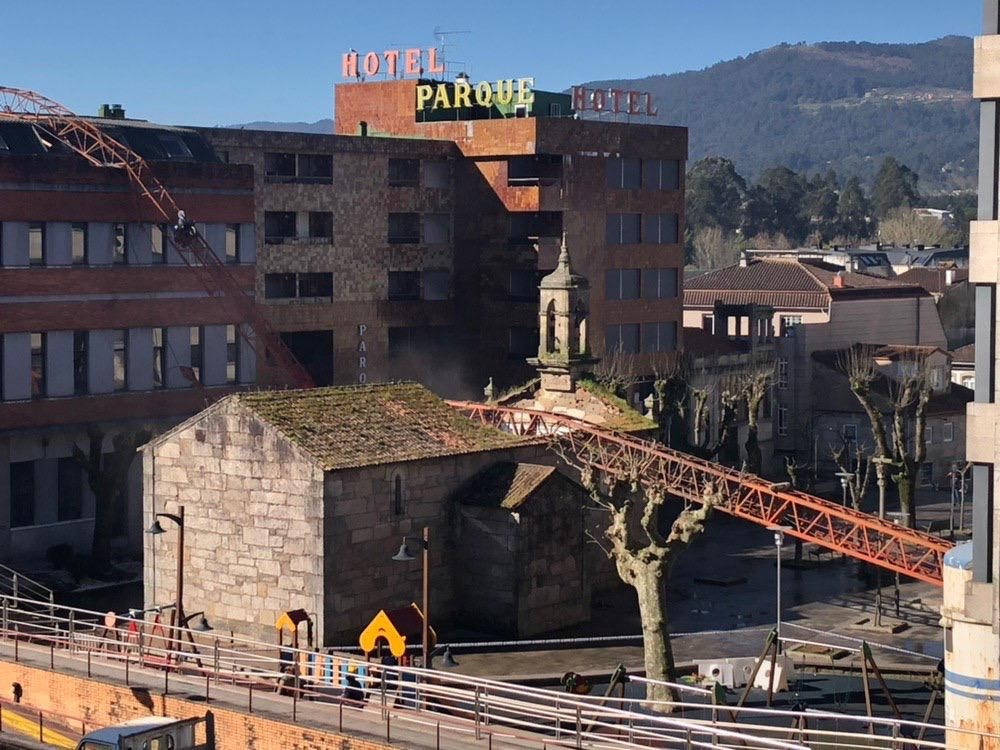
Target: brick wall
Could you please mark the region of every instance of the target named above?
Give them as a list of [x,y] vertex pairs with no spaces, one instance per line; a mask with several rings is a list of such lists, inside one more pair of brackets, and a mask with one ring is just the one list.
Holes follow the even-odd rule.
[[180,719],[205,716],[207,712],[212,712],[216,750],[268,750],[272,748],[292,748],[306,750],[390,750],[391,745],[272,720],[259,716],[156,693],[143,689],[134,689],[11,663],[0,661],[0,684],[7,686],[16,681],[24,689],[23,704],[34,709],[77,717],[85,722],[88,731],[101,727],[151,715],[169,716]]

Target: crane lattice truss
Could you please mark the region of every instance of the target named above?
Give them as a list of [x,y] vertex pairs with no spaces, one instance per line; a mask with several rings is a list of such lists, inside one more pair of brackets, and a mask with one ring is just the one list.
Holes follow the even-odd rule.
[[788,535],[929,583],[942,585],[943,556],[953,546],[940,538],[902,526],[766,480],[626,434],[607,430],[580,420],[544,412],[466,402],[449,402],[452,406],[476,420],[514,434],[526,436],[547,436],[562,443],[561,449],[595,472],[626,480],[635,475],[646,486],[661,489],[688,502],[700,503],[707,493],[722,493],[718,510],[766,527],[784,526]]
[[[171,225],[177,220],[179,207],[167,189],[153,173],[148,162],[127,146],[111,137],[93,123],[77,116],[65,107],[35,92],[0,86],[0,120],[13,120],[32,124],[43,140],[59,143],[81,156],[94,166],[116,169],[124,172],[142,199],[146,200],[162,222]],[[261,313],[255,301],[244,290],[207,242],[192,226],[188,231],[165,234],[188,266],[197,270],[207,292],[222,299],[232,308],[231,312],[251,330],[252,334],[237,325],[239,332],[256,354],[260,363],[266,363],[275,370],[284,373],[291,386],[306,388],[313,386],[311,377],[291,353]]]

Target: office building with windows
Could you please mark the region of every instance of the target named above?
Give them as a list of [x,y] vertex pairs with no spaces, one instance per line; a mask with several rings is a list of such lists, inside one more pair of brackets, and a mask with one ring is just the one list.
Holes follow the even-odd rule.
[[[90,551],[95,501],[81,463],[73,458],[73,447],[90,450],[89,429],[96,428],[104,434],[103,451],[110,452],[116,434],[140,430],[159,431],[202,409],[209,400],[255,381],[255,360],[224,297],[210,295],[197,268],[189,268],[167,238],[169,230],[117,169],[93,167],[75,155],[48,143],[28,124],[0,122],[0,560],[40,557],[53,545],[67,542],[82,552]],[[253,285],[256,244],[253,210],[253,170],[220,162],[206,141],[193,131],[125,119],[121,109],[93,122],[145,158],[245,289]],[[142,524],[139,461],[115,508],[116,535],[124,546],[138,551]]]
[[252,165],[256,176],[257,292],[271,321],[321,386],[403,378],[419,380],[447,396],[478,397],[490,377],[498,388],[521,384],[534,374],[524,360],[538,352],[538,279],[554,268],[564,233],[574,267],[591,286],[590,351],[602,358],[621,351],[640,377],[664,366],[681,345],[683,197],[687,136],[686,128],[575,118],[568,95],[536,92],[534,107],[504,110],[474,107],[441,112],[415,106],[417,79],[342,84],[336,87],[335,134],[325,135],[218,129],[199,131],[228,162]]

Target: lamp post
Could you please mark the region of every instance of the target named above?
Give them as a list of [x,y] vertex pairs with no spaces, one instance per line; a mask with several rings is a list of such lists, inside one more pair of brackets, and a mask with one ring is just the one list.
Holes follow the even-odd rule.
[[429,646],[429,539],[429,527],[424,527],[421,539],[404,536],[398,552],[391,559],[400,562],[408,562],[416,559],[411,553],[407,545],[407,540],[412,539],[420,543],[423,551],[422,594],[422,612],[423,616],[422,629],[422,650],[423,666],[426,670],[431,668],[431,658]]
[[[165,518],[174,522],[178,527],[177,571],[175,611],[176,611],[176,621],[178,628],[184,624],[183,603],[183,586],[184,536],[185,527],[184,520],[184,506],[180,504],[177,515],[164,512],[154,514],[154,521],[146,531],[150,535],[155,536],[166,533],[158,519]],[[179,646],[180,640],[179,631],[175,631],[175,636]],[[155,570],[153,576],[155,581]]]
[[842,506],[847,507],[847,494],[849,483],[854,477],[854,472],[845,472],[841,471],[836,473],[836,476],[839,477],[842,489]]
[[781,557],[782,547],[785,534],[791,527],[783,526],[773,526],[768,529],[774,533],[774,541],[776,548],[776,627],[777,651],[781,652]]

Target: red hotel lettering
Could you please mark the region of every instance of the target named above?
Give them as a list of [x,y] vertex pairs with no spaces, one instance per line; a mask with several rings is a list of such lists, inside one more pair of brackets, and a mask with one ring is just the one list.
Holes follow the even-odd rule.
[[437,58],[437,53],[436,48],[428,48],[428,68],[427,72],[430,74],[443,74],[445,71],[443,62],[438,63]]
[[364,62],[364,68],[366,76],[375,76],[379,72],[380,66],[380,58],[375,52],[369,52],[365,55]]
[[377,75],[381,69],[383,59],[388,76],[394,78],[402,76],[441,75],[445,73],[445,65],[436,48],[427,48],[427,70],[422,67],[424,50],[418,48],[385,50],[380,53],[372,51],[361,54],[352,50],[342,55],[342,76],[347,79],[358,79],[360,72],[369,77]]
[[[582,86],[573,86],[572,91],[572,109],[577,112],[589,110],[597,112],[608,111],[616,113],[624,112],[630,115],[656,116],[657,112],[650,93],[632,90],[610,89],[606,90],[602,89],[591,90]],[[639,107],[643,100],[645,105],[644,110]],[[624,96],[624,108],[622,100]]]
[[387,64],[387,71],[389,76],[396,77],[397,73],[398,60],[400,55],[399,50],[386,50],[383,54]]
[[420,67],[421,49],[407,49],[404,54],[405,66],[404,72],[408,75],[420,75]]

